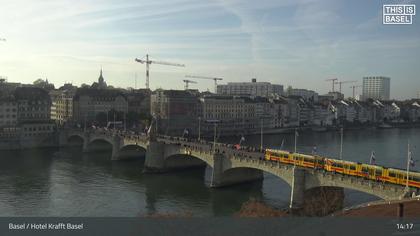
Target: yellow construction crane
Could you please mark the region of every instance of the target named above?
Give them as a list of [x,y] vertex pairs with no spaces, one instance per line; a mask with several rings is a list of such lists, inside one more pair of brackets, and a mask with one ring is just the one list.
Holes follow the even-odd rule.
[[336,78],[332,78],[334,79],[328,79],[325,81],[332,81],[332,92],[334,92],[334,86],[337,80],[338,82],[338,79]]
[[146,64],[146,88],[149,89],[149,68],[150,64],[154,64],[165,65],[181,67],[185,67],[185,65],[183,64],[174,63],[166,62],[159,61],[149,60],[149,56],[150,55],[146,54],[146,58],[145,60],[141,59],[135,58],[135,61],[140,63],[142,64]]
[[219,80],[223,80],[223,78],[211,77],[203,76],[189,75],[184,76],[187,78],[205,79],[209,79],[214,80],[215,91],[213,92],[217,93],[217,81]]
[[342,84],[350,83],[354,83],[358,81],[338,81],[340,82],[336,82],[336,84],[339,84],[339,92],[342,93]]
[[183,80],[184,83],[185,81],[185,87],[184,85],[185,90],[188,90],[189,88],[189,84],[192,83],[196,84],[197,82],[189,80]]
[[355,92],[357,88],[360,88],[364,86],[358,85],[354,85],[349,88],[352,88],[353,92],[353,97],[355,100]]

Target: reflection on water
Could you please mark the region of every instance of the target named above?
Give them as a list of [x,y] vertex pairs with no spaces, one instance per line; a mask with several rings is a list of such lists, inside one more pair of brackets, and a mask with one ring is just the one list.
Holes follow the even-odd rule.
[[[67,148],[61,150],[49,149],[14,151],[0,151],[0,216],[135,216],[156,213],[190,212],[195,216],[220,216],[231,215],[239,210],[242,203],[252,198],[260,199],[272,206],[279,208],[287,207],[291,188],[280,179],[267,173],[263,181],[216,189],[207,188],[204,176],[210,172],[204,168],[161,174],[143,174],[144,156],[140,151],[136,160],[115,162],[111,161],[111,153],[107,151],[92,153],[82,153],[80,148]],[[375,150],[378,163],[403,168],[406,156],[406,143],[410,138],[416,157],[416,149],[420,144],[419,129],[393,129],[391,130],[370,130],[346,132],[344,139],[344,158],[350,160],[367,162],[371,151]],[[299,151],[310,152],[315,145],[319,154],[336,157],[339,149],[339,133],[301,133],[299,137]],[[269,135],[264,138],[266,147],[278,148],[284,138],[286,149],[293,149],[293,135]],[[376,198],[363,193],[346,190],[346,205],[369,201]],[[259,145],[259,136],[246,137],[247,145]],[[231,143],[236,143],[238,138],[224,138]]]

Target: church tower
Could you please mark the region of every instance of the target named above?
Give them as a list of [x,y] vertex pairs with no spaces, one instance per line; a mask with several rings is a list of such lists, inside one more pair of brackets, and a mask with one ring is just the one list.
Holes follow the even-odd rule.
[[102,68],[101,67],[100,74],[100,75],[98,79],[98,87],[102,89],[107,88],[107,85],[105,81],[104,81]]

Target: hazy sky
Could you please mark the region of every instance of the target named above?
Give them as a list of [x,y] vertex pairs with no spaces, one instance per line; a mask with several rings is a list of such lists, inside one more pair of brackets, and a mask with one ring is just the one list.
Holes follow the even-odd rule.
[[[138,75],[138,87],[145,87],[145,66],[134,62],[135,57],[142,57],[148,52],[153,59],[186,64],[185,68],[156,65],[151,65],[151,88],[171,88],[182,89],[184,76],[188,74],[223,77],[223,83],[237,81],[249,81],[255,76],[258,80],[316,90],[321,93],[329,92],[331,84],[324,79],[337,77],[342,80],[358,80],[367,75],[383,75],[391,77],[391,96],[395,98],[415,97],[420,89],[420,34],[419,15],[415,16],[413,25],[382,25],[382,3],[416,3],[416,1],[350,0],[193,0],[130,0],[126,1],[110,0],[0,0],[0,38],[7,38],[6,42],[0,41],[0,75],[7,76],[10,81],[29,83],[41,77],[59,85],[69,81],[77,85],[94,82],[98,77],[101,64],[104,70],[104,77],[108,84],[121,87],[134,87],[134,76]],[[213,89],[213,80],[195,80],[200,83],[190,86],[201,90]],[[351,95],[350,85],[342,85],[347,96]]]

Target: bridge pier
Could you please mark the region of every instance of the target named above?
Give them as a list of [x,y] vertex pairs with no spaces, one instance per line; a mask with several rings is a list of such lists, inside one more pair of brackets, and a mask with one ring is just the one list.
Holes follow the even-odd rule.
[[146,157],[144,167],[144,172],[148,173],[153,172],[163,172],[165,171],[165,167],[164,152],[165,148],[164,145],[166,144],[157,141],[153,141],[151,140],[147,148],[146,153]]
[[289,207],[292,212],[301,210],[303,206],[304,201],[305,185],[305,170],[295,166],[293,169],[292,181],[291,186],[291,195]]
[[87,134],[84,135],[83,143],[82,152],[87,153],[85,152],[89,152],[89,148],[88,146],[90,141],[89,139],[89,135]]
[[63,130],[64,131],[60,131],[58,137],[58,141],[59,147],[63,147],[68,145],[68,132]]
[[114,136],[112,139],[112,153],[111,160],[120,160],[120,156],[119,154],[122,142],[122,138],[118,136]]
[[344,189],[340,187],[323,186],[311,187],[309,183],[314,181],[313,176],[304,169],[295,166],[293,169],[293,174],[291,188],[290,211],[294,214],[308,216],[325,216],[343,208],[344,202]]

